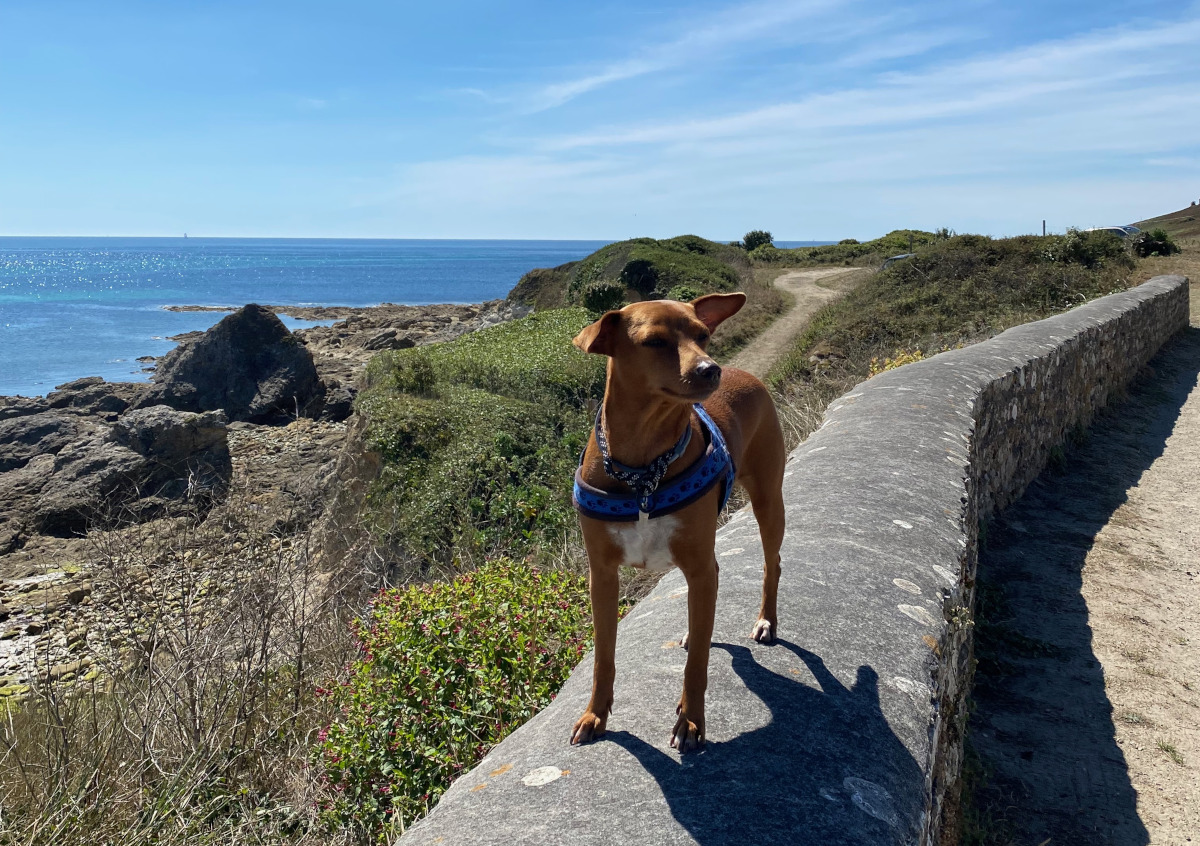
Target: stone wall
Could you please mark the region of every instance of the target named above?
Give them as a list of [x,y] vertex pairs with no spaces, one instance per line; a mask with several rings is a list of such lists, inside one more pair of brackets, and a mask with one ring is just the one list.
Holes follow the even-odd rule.
[[821,428],[793,452],[785,480],[788,527],[780,592],[780,640],[765,647],[748,640],[760,588],[761,550],[752,513],[742,510],[717,534],[721,584],[710,665],[705,752],[681,757],[667,746],[685,661],[677,640],[686,629],[686,583],[673,571],[621,623],[618,637],[616,702],[607,737],[585,747],[569,747],[570,730],[590,690],[591,658],[586,658],[552,704],[455,783],[431,814],[403,836],[402,844],[722,844],[752,842],[835,844],[937,844],[954,830],[971,660],[971,617],[979,522],[1017,498],[1065,441],[1126,386],[1167,338],[1188,323],[1188,285],[1182,277],[1159,277],[1130,291],[1106,297],[1056,317],[1010,330],[991,340],[879,375],[831,404]]

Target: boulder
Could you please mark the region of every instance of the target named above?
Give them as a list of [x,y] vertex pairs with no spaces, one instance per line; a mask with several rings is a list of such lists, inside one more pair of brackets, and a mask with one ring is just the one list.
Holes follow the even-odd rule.
[[219,412],[196,414],[159,406],[127,412],[113,427],[68,445],[55,456],[53,472],[42,481],[32,508],[31,528],[43,534],[67,536],[83,533],[91,523],[115,518],[140,520],[159,515],[176,502],[198,500],[203,506],[227,483],[231,469],[224,415]]
[[177,411],[167,406],[161,405],[126,412],[113,426],[113,434],[116,440],[139,454],[171,468],[182,468],[192,456],[214,450],[228,452],[227,439],[227,421],[222,411],[212,411],[196,414]]
[[57,386],[55,390],[47,395],[46,400],[51,408],[68,410],[82,414],[92,414],[112,419],[135,403],[145,391],[145,386],[133,383],[112,383],[104,381],[101,377],[87,377]]
[[369,335],[363,344],[364,349],[371,350],[382,350],[405,349],[413,347],[417,344],[409,333],[399,331],[395,328],[385,328]]
[[0,420],[0,474],[22,467],[37,455],[57,453],[80,434],[83,425],[77,417],[57,411],[44,411],[28,415]]
[[0,555],[6,555],[20,548],[24,543],[31,514],[36,506],[39,496],[53,472],[56,458],[50,454],[35,456],[22,467],[0,474]]
[[169,352],[157,365],[153,384],[137,405],[141,406],[166,405],[181,411],[196,412],[222,409],[230,420],[264,423],[285,417],[302,415],[320,398],[321,384],[310,352],[283,324],[273,312],[258,305],[250,304],[224,318],[200,337]]
[[43,412],[49,410],[49,405],[43,397],[4,396],[0,398],[0,420],[4,420]]
[[328,422],[339,422],[348,418],[352,413],[356,392],[353,387],[344,384],[335,379],[329,381],[326,386],[324,402],[321,408],[318,419]]

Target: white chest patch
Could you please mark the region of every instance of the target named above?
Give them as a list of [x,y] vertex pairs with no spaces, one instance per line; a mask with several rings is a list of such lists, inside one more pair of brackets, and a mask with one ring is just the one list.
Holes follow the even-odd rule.
[[678,517],[667,515],[650,520],[609,524],[608,529],[616,543],[621,547],[623,555],[623,564],[637,568],[644,568],[657,572],[665,572],[675,565],[670,549],[670,542],[680,522]]

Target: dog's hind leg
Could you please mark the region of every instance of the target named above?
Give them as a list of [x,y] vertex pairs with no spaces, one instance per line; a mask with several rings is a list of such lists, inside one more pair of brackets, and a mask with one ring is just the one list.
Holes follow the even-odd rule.
[[773,641],[778,632],[777,592],[781,569],[780,551],[785,529],[785,508],[782,493],[783,461],[762,470],[754,476],[741,480],[750,498],[755,518],[758,523],[764,558],[762,597],[759,613],[750,636],[757,642],[768,643]]
[[718,570],[710,547],[708,554],[711,565],[685,571],[688,587],[688,641],[690,645],[684,671],[684,687],[677,709],[677,718],[669,745],[683,753],[705,745],[705,699],[707,684],[709,658],[715,613],[718,582]]

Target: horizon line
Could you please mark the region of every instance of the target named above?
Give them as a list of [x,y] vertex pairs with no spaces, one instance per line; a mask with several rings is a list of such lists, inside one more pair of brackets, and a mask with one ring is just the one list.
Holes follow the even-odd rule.
[[[290,236],[272,235],[202,235],[82,234],[18,234],[0,233],[0,238],[111,238],[179,240],[346,240],[374,241],[524,241],[567,242],[578,241],[611,243],[638,238],[652,238],[656,240],[664,240],[691,235],[720,244],[731,244],[739,239],[707,238],[688,231],[671,236],[659,237],[648,235],[635,235],[624,238],[598,237],[525,237],[443,236],[431,237],[409,236],[345,236],[323,235]],[[838,243],[833,239],[775,237],[771,242],[813,243],[817,244]]]

